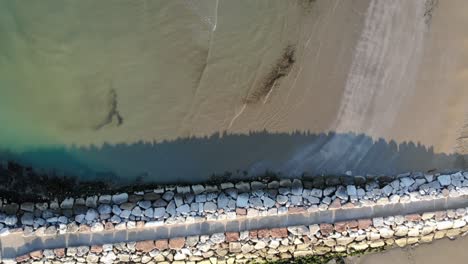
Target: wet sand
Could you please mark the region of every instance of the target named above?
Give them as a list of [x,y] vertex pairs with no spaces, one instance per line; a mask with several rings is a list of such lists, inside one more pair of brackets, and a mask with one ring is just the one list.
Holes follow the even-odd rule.
[[430,244],[423,244],[413,248],[409,247],[401,249],[393,249],[385,252],[368,255],[357,258],[349,258],[345,263],[352,264],[372,264],[376,263],[383,264],[391,264],[395,263],[408,264],[428,264],[451,263],[466,263],[468,258],[468,252],[466,249],[468,245],[468,237],[462,237],[455,240],[444,239],[436,241]]

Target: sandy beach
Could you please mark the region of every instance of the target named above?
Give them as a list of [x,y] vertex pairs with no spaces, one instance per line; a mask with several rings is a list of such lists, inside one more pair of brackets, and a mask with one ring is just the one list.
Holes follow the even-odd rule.
[[414,247],[408,247],[401,249],[394,249],[380,253],[373,254],[360,257],[352,257],[347,260],[346,263],[351,264],[371,264],[375,263],[388,264],[392,263],[411,264],[424,264],[451,263],[465,263],[468,256],[466,249],[468,242],[468,237],[463,237],[455,240],[444,239],[436,241],[430,244],[425,244]]
[[[464,0],[444,1],[423,0],[409,1],[360,0],[274,1],[185,0],[171,1],[85,1],[66,3],[50,0],[38,5],[7,0],[0,4],[0,34],[3,40],[0,46],[0,122],[8,125],[0,131],[0,145],[2,150],[12,150],[16,158],[40,167],[50,167],[56,157],[73,164],[62,168],[75,172],[93,170],[110,171],[124,177],[147,175],[156,180],[163,174],[187,180],[227,171],[244,170],[255,173],[270,169],[280,171],[287,175],[305,173],[342,173],[350,169],[361,173],[394,173],[403,171],[462,167],[467,165],[463,157],[449,155],[455,153],[467,154],[467,110],[468,92],[466,88],[467,32],[468,18],[464,15],[468,5]],[[297,131],[316,135],[299,141],[291,134]],[[166,167],[168,162],[186,164],[185,170]],[[339,132],[339,136],[321,137],[326,132]],[[268,133],[253,138],[250,133]],[[96,146],[83,152],[80,147]],[[413,155],[420,150],[424,153],[418,156]]]

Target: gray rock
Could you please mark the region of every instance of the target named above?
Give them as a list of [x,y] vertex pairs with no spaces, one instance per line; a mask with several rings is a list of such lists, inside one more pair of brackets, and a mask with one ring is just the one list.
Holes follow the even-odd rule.
[[118,204],[119,205],[127,202],[128,200],[128,194],[126,193],[122,193],[120,194],[116,194],[112,196],[112,201],[114,204]]
[[393,189],[390,185],[386,185],[383,189],[382,187],[382,194],[384,194],[386,196],[390,196],[392,194],[393,190]]
[[113,215],[110,219],[111,222],[115,224],[117,224],[121,223],[121,218],[118,216],[117,215]]
[[303,190],[303,186],[302,181],[298,180],[299,179],[294,179],[291,186],[291,193],[294,195],[302,195]]
[[152,203],[149,201],[143,200],[138,202],[138,206],[145,210],[151,207]]
[[144,214],[143,213],[140,207],[138,206],[137,206],[133,208],[131,212],[132,215],[136,217],[140,217]]
[[264,198],[263,196],[263,203],[266,208],[270,208],[274,206],[275,205],[275,201],[270,198],[265,196]]
[[183,205],[184,201],[183,203],[183,196],[181,194],[177,194],[174,196],[174,200],[176,207],[181,207],[179,206]]
[[89,207],[95,208],[97,206],[97,202],[98,198],[97,196],[89,196],[91,197],[87,197],[85,203],[86,206]]
[[353,185],[348,185],[347,188],[347,194],[350,196],[357,196],[357,190],[355,186]]
[[63,209],[72,209],[74,204],[74,198],[67,198],[65,199],[61,202],[60,207]]
[[100,203],[103,204],[101,203],[107,204],[111,202],[112,198],[112,196],[110,195],[101,195],[99,198],[99,203]]
[[269,182],[267,186],[269,189],[278,189],[279,187],[279,182],[277,181],[271,181],[273,182]]
[[404,177],[400,179],[400,186],[403,188],[407,188],[414,184],[415,182],[415,180],[409,177]]
[[290,199],[291,200],[291,204],[294,205],[300,205],[302,202],[302,196],[294,195],[292,195]]
[[198,203],[203,203],[207,201],[207,197],[206,194],[199,194],[201,195],[196,195],[195,200]]
[[190,212],[190,208],[189,205],[185,204],[182,205],[178,207],[177,207],[176,211],[180,213],[180,214],[184,214],[184,215],[189,213]]
[[34,203],[28,202],[26,202],[21,204],[20,209],[26,212],[33,212],[34,210]]
[[281,205],[283,205],[287,203],[288,202],[288,198],[287,196],[279,195],[276,197],[276,201]]
[[278,192],[282,195],[287,195],[291,193],[291,192],[290,188],[286,188],[282,187],[278,189]]
[[320,199],[316,197],[312,196],[310,196],[306,197],[306,198],[310,204],[318,204],[320,203]]
[[211,202],[206,202],[204,205],[204,211],[209,213],[213,213],[217,211],[217,205],[215,203]]
[[233,183],[228,182],[225,182],[221,183],[221,189],[223,190],[233,188],[235,187]]
[[106,204],[101,204],[100,206],[99,204],[98,210],[99,214],[103,215],[104,214],[110,214],[112,211],[112,209],[110,205]]
[[336,191],[335,195],[342,200],[348,200],[348,196],[347,189],[345,187],[341,186],[339,186]]
[[62,224],[67,224],[68,222],[68,218],[65,216],[59,216],[58,218],[58,222]]
[[218,208],[223,208],[223,209],[227,207],[229,200],[229,199],[224,193],[220,193],[217,200],[217,204]]
[[167,202],[165,200],[161,199],[157,199],[153,204],[153,207],[165,207],[167,206]]
[[175,203],[174,201],[170,201],[166,208],[166,211],[169,215],[174,216],[176,214],[176,210]]
[[4,223],[8,226],[12,226],[16,225],[16,224],[18,221],[17,217],[13,215],[8,215],[10,216],[6,216]]
[[135,203],[127,202],[122,204],[121,203],[120,208],[123,210],[129,210],[131,211],[136,205]]
[[451,184],[451,176],[449,175],[442,175],[437,178],[437,179],[441,186],[447,186]]
[[21,217],[21,223],[24,225],[28,225],[32,226],[34,223],[34,215],[31,213],[24,213]]
[[383,227],[384,225],[384,219],[381,217],[377,217],[372,219],[373,225],[375,227]]
[[251,189],[253,190],[257,190],[264,189],[268,186],[267,185],[261,182],[257,181],[253,181],[252,183],[251,181]]
[[309,234],[309,230],[306,226],[302,225],[303,226],[292,226],[287,228],[290,233],[296,236],[300,236],[307,235]]
[[199,241],[199,236],[190,236],[186,238],[186,244],[188,247],[192,247],[196,246]]
[[154,208],[154,218],[162,218],[165,214],[166,212],[165,208],[161,207],[157,207],[159,208]]
[[[310,195],[315,197],[320,198],[323,196],[323,191],[320,189],[315,188],[311,190]],[[332,192],[334,192],[334,187],[333,190]]]
[[238,193],[237,189],[236,189],[230,188],[232,189],[226,189],[225,191],[228,196],[234,199],[237,199],[238,195]]
[[239,192],[246,192],[250,191],[250,184],[246,182],[240,182],[236,184],[235,187]]
[[245,208],[248,207],[249,198],[249,194],[247,193],[242,193],[238,195],[236,202],[237,207]]
[[258,197],[251,197],[249,200],[249,202],[250,206],[258,209],[262,208],[263,206],[262,200]]
[[85,220],[88,221],[92,221],[96,220],[97,216],[98,218],[98,213],[95,209],[89,208],[91,209],[88,209],[85,216]]
[[192,189],[195,195],[197,195],[203,193],[205,191],[205,187],[203,185],[197,184],[199,185],[194,185],[193,184]]
[[164,193],[162,197],[165,201],[170,202],[173,198],[174,196],[174,192],[170,191],[168,191]]
[[288,188],[292,186],[291,180],[289,179],[284,179],[280,180],[280,187],[286,187]]
[[185,195],[184,202],[187,204],[189,204],[193,202],[195,198],[195,195],[194,195],[190,193],[189,193]]
[[121,211],[122,211],[120,207],[116,205],[113,205],[112,208],[112,213],[116,215],[120,215]]
[[190,193],[190,186],[178,186],[176,187],[177,193],[183,194],[188,193]]
[[119,216],[122,218],[128,219],[130,217],[131,213],[131,211],[129,210],[122,210],[122,211]]
[[152,208],[147,208],[143,213],[145,217],[152,218],[153,218],[154,214],[154,209]]
[[334,187],[329,187],[325,188],[323,192],[323,196],[331,196],[336,190],[336,188]]

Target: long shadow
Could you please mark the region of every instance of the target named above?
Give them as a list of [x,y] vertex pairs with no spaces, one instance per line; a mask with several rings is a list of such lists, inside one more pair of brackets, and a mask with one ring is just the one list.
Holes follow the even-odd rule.
[[161,183],[194,182],[202,182],[207,180],[209,176],[229,173],[234,178],[248,177],[264,173],[267,170],[279,173],[285,177],[295,177],[303,175],[315,175],[342,174],[349,170],[356,174],[393,174],[410,171],[424,171],[436,169],[467,169],[467,155],[434,153],[433,148],[424,146],[418,143],[387,141],[380,139],[374,140],[365,134],[343,133],[321,133],[317,134],[296,132],[292,133],[270,133],[265,131],[245,134],[214,134],[208,137],[179,139],[172,141],[111,145],[105,144],[101,147],[68,147],[30,150],[22,153],[0,152],[0,159],[16,161],[26,165],[76,176],[80,179],[89,180],[106,180],[125,184],[137,181]]

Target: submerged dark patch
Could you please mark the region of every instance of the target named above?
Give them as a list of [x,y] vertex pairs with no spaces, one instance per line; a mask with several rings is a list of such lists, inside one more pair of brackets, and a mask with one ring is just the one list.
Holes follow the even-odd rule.
[[284,51],[281,57],[274,66],[270,72],[260,86],[255,89],[244,99],[244,103],[249,104],[254,104],[265,98],[272,90],[276,84],[277,81],[283,77],[288,75],[292,67],[295,62],[295,48],[289,45]]

